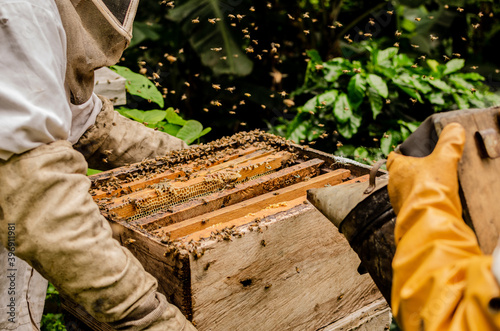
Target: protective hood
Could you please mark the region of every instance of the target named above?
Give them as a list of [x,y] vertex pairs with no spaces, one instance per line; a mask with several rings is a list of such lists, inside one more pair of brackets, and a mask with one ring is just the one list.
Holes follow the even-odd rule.
[[82,104],[90,98],[94,85],[94,69],[115,64],[120,58],[123,52],[130,42],[132,35],[132,27],[139,0],[55,0],[65,29],[67,41],[67,60],[66,83],[70,89],[71,102],[75,104]]

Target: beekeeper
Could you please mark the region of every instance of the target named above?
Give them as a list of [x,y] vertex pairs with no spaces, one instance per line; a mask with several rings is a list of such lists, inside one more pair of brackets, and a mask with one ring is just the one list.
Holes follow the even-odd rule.
[[95,318],[121,330],[195,330],[176,307],[168,303],[163,295],[157,292],[157,282],[128,251],[112,239],[110,227],[89,194],[90,181],[86,177],[87,165],[100,169],[112,168],[187,147],[181,140],[124,118],[114,111],[110,101],[93,94],[95,69],[116,63],[129,42],[138,0],[0,0],[0,243],[0,330],[39,330],[48,279],[63,294],[81,305]]
[[452,123],[445,127],[434,150],[431,155],[421,158],[410,157],[392,152],[389,156],[387,166],[390,174],[388,188],[391,203],[397,215],[395,230],[396,251],[393,261],[392,310],[403,331],[424,330],[428,331],[455,330],[500,330],[500,246],[495,251],[493,256],[482,254],[475,235],[462,219],[462,208],[459,196],[458,163],[462,155],[465,141],[465,131],[459,123]]

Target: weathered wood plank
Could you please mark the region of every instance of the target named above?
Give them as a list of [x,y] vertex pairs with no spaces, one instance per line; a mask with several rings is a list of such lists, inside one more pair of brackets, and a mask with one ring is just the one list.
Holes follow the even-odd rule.
[[320,328],[317,331],[372,331],[382,331],[389,330],[392,318],[391,314],[391,310],[384,298],[367,305],[336,322],[325,327]]
[[[313,188],[318,188],[327,185],[334,185],[342,183],[342,181],[350,176],[350,171],[343,169],[339,169],[330,173],[315,177],[311,179],[268,193],[250,199],[194,218],[159,229],[154,232],[161,237],[168,234],[171,240],[173,240],[210,227],[216,224],[232,221],[234,222],[238,219],[246,215],[261,212],[261,215],[253,217],[266,216],[263,212],[274,213],[278,210],[265,209],[271,205],[284,203],[298,198],[304,200],[307,190]],[[286,207],[291,208],[291,206],[286,205],[282,207]]]
[[302,181],[308,177],[314,177],[319,171],[319,167],[325,162],[318,159],[314,159],[309,161],[289,167],[251,181],[236,185],[235,188],[222,191],[203,198],[198,199],[179,205],[171,207],[169,211],[160,211],[154,214],[131,223],[141,227],[147,231],[153,231],[161,227],[178,222],[234,204],[270,191]]
[[360,261],[342,235],[338,233],[334,226],[311,205],[302,204],[290,210],[269,217],[261,222],[262,233],[257,231],[248,231],[240,238],[236,238],[231,241],[209,242],[205,245],[206,253],[197,260],[191,257],[191,267],[194,320],[199,330],[275,330],[277,325],[282,330],[314,330],[346,316],[352,312],[381,298],[380,294],[368,275],[360,275],[356,272]]

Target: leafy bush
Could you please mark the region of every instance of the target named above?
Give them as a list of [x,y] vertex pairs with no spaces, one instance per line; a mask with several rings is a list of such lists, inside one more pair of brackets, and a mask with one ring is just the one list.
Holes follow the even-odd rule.
[[[353,61],[343,58],[337,58],[324,62],[315,50],[307,51],[310,58],[307,68],[304,85],[291,95],[297,100],[304,100],[304,96],[309,96],[303,104],[295,108],[296,114],[294,118],[270,129],[276,133],[298,142],[311,142],[326,137],[326,133],[333,132],[333,141],[337,146],[337,154],[354,157],[369,162],[388,153],[418,127],[420,121],[432,113],[460,108],[477,107],[481,108],[500,103],[499,97],[489,91],[483,83],[484,77],[474,72],[461,72],[465,63],[464,59],[455,58],[441,64],[434,60],[421,57],[416,59],[404,54],[400,54],[397,46],[378,50],[374,43],[364,43],[365,55],[362,59]],[[352,145],[368,146],[355,149]]]
[[[212,130],[208,128],[203,129],[203,125],[199,122],[195,120],[185,120],[180,117],[175,110],[171,107],[166,110],[157,109],[147,110],[132,109],[124,107],[120,107],[115,109],[124,116],[139,122],[147,126],[169,134],[183,140],[189,145]],[[110,68],[125,78],[126,78],[126,86],[127,92],[131,95],[139,97],[157,105],[161,108],[165,107],[163,96],[152,82],[146,77],[140,74],[135,73],[125,67],[115,65]]]

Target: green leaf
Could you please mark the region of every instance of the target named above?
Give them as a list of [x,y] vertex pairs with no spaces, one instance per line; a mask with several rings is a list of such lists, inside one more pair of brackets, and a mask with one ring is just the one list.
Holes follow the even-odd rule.
[[386,157],[401,141],[401,137],[400,133],[394,130],[389,130],[386,134],[381,140],[380,144],[381,150]]
[[114,71],[126,79],[126,89],[130,94],[135,95],[155,103],[161,108],[165,107],[164,106],[164,100],[162,95],[151,81],[144,76],[133,72],[129,69],[122,66],[115,65],[110,67]]
[[353,106],[354,110],[355,108],[356,110],[363,101],[365,95],[366,87],[366,82],[364,78],[359,73],[355,75],[350,79],[350,80],[347,88],[349,97],[349,100]]
[[301,111],[313,112],[317,112],[318,111],[318,107],[327,107],[332,105],[335,101],[338,94],[338,90],[331,90],[324,93],[314,97],[308,100],[301,109]]
[[388,88],[386,83],[380,76],[372,74],[368,74],[367,81],[370,86],[377,91],[377,92],[381,97],[386,98],[388,97]]
[[452,90],[452,88],[445,82],[440,79],[438,79],[430,80],[429,78],[428,83],[431,85],[445,92],[446,92],[450,93]]
[[428,93],[432,91],[432,89],[427,83],[427,81],[423,81],[420,77],[418,78],[413,78],[410,83],[420,92],[421,92],[424,94]]
[[443,75],[446,75],[457,71],[463,68],[465,64],[465,60],[463,59],[453,59],[449,61],[448,61],[445,66],[445,71],[444,69]]
[[324,77],[326,81],[331,82],[335,82],[338,78],[339,77],[344,74],[342,70],[347,70],[351,69],[352,66],[348,60],[341,58],[335,58],[331,60],[322,64],[325,69],[326,73]]
[[417,99],[420,103],[424,103],[422,98],[420,94],[412,87],[408,87],[407,85],[398,83],[395,82],[396,87],[397,86],[403,91],[407,94],[415,99]]
[[315,63],[321,63],[323,62],[319,53],[317,50],[312,49],[310,50],[306,50],[306,52],[308,56],[314,64]]
[[310,117],[309,113],[298,113],[292,121],[291,120],[287,126],[286,138],[292,140],[298,144],[301,140],[306,139],[307,135],[308,128],[310,127]]
[[428,59],[426,62],[433,72],[439,72],[438,68],[439,66],[439,62],[433,59]]
[[453,93],[452,95],[458,107],[458,109],[467,109],[469,108],[469,104],[466,98],[456,93]]
[[467,80],[478,81],[484,81],[485,79],[485,77],[480,74],[474,72],[471,72],[467,73],[462,73],[456,74],[463,78]]
[[147,110],[149,111],[145,111],[144,116],[143,122],[150,124],[155,124],[165,119],[166,114],[165,111],[161,110]]
[[[228,4],[219,0],[189,0],[169,11],[168,18],[180,24],[186,36],[190,36],[189,41],[193,48],[200,57],[203,64],[211,69],[216,75],[227,74],[232,74],[242,76],[250,74],[253,68],[253,62],[248,58],[244,52],[240,41],[232,35],[231,29],[229,25],[227,14]],[[215,18],[221,19],[212,25],[208,20]],[[195,24],[191,22],[195,19],[199,19],[199,23]],[[218,48],[222,48],[222,51],[213,51]],[[222,60],[221,57],[226,57],[226,60]]]
[[398,48],[394,47],[390,47],[379,51],[376,57],[376,62],[375,64],[383,66],[391,66],[391,61],[393,57],[397,54],[398,54]]
[[435,92],[437,93],[432,93],[426,96],[430,103],[434,105],[443,105],[445,104],[445,100],[444,100],[441,92]]
[[345,138],[348,139],[352,138],[353,135],[356,134],[361,124],[361,117],[355,114],[352,114],[348,122],[344,123],[338,123],[337,127],[337,131]]
[[162,130],[161,131],[165,132],[173,136],[177,136],[178,133],[182,126],[177,125],[175,124],[168,123],[164,125]]
[[341,93],[337,99],[334,106],[333,113],[338,123],[347,123],[349,119],[352,115],[352,110],[347,96],[345,93]]
[[140,110],[136,109],[125,109],[123,112],[126,116],[127,117],[132,119],[143,124],[145,116],[145,111]]
[[187,121],[183,119],[176,113],[172,107],[169,107],[165,112],[166,114],[165,119],[166,119],[168,123],[174,124],[182,126],[186,124]]
[[197,138],[197,139],[207,134],[212,131],[211,127],[207,127],[209,128],[205,128],[200,134]]
[[461,77],[457,75],[450,75],[448,79],[457,89],[466,90],[470,91],[471,88],[474,88],[474,85],[466,81],[466,80]]
[[[89,176],[97,174],[102,172],[103,171],[99,170],[88,168],[87,172],[87,176]],[[49,293],[50,292],[47,292],[47,296]]]
[[414,64],[412,60],[405,54],[397,54],[393,59],[393,63],[395,67],[408,67]]
[[194,141],[199,137],[203,130],[203,127],[201,123],[195,120],[188,120],[184,126],[179,130],[176,136],[176,137],[181,139],[185,141],[187,144],[191,144]]
[[383,105],[383,100],[381,96],[373,88],[369,88],[368,91],[368,96],[371,109],[373,115],[373,119],[377,119],[375,118],[381,113]]

